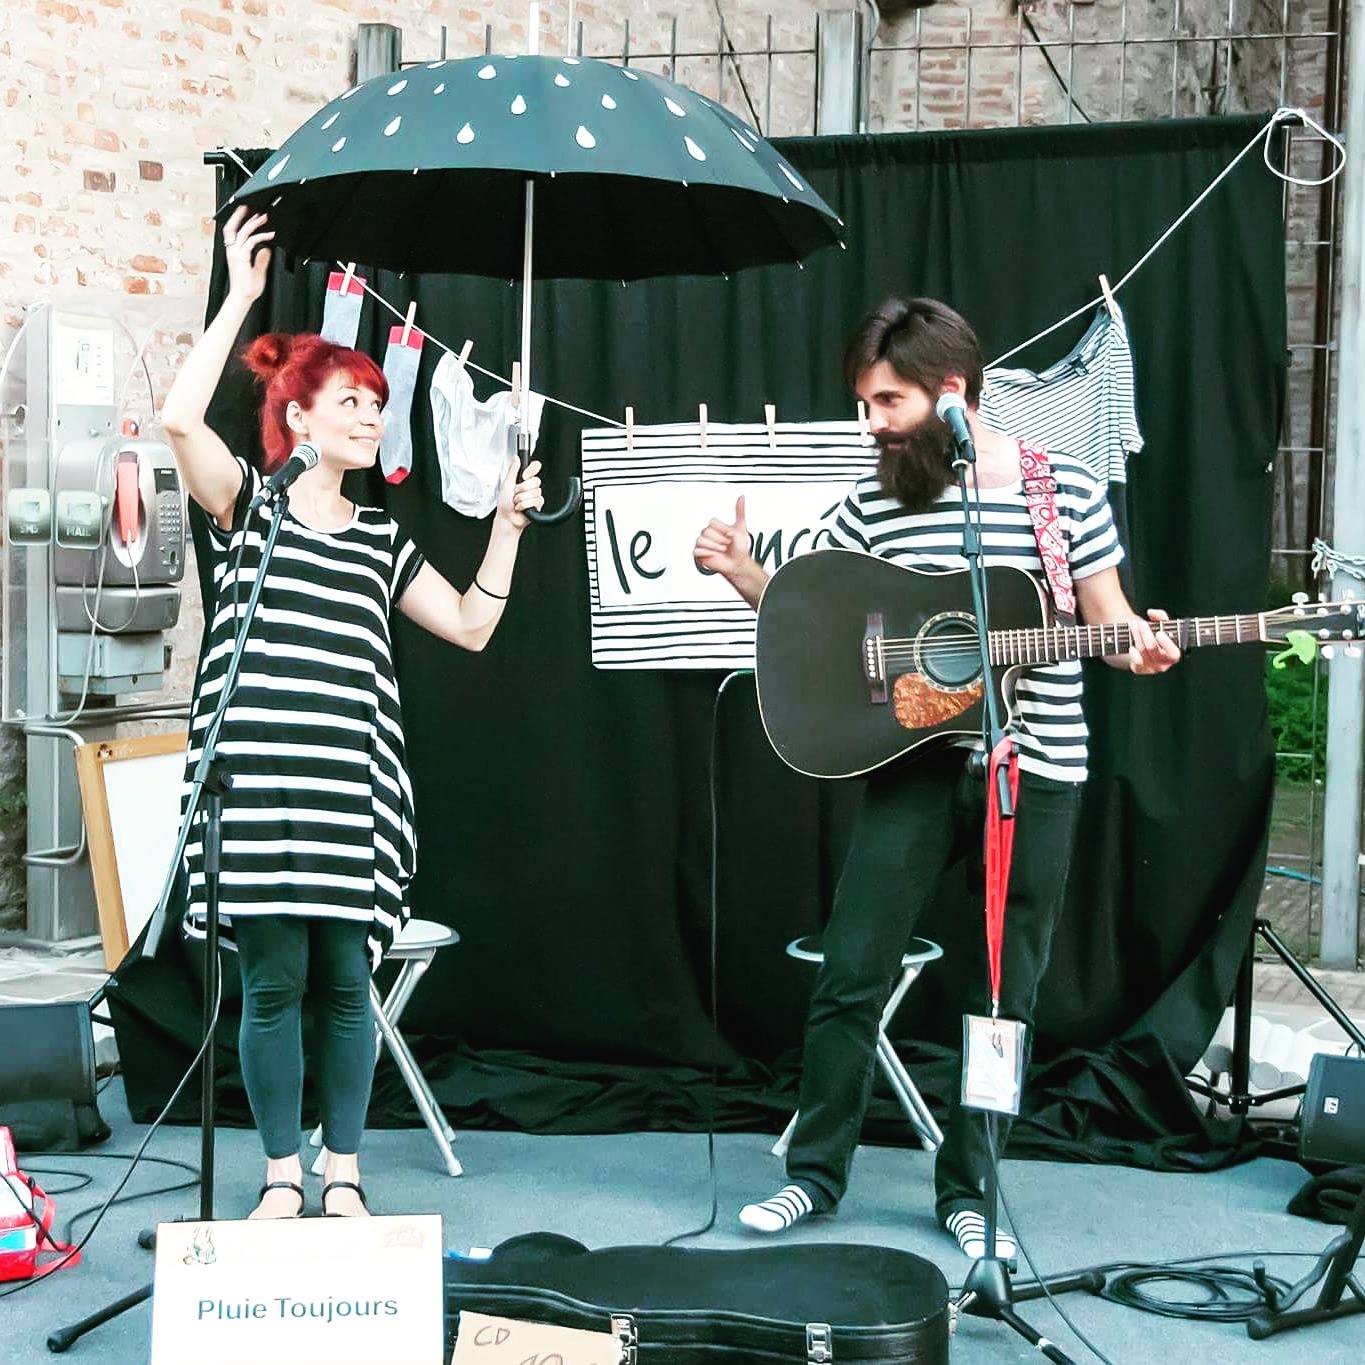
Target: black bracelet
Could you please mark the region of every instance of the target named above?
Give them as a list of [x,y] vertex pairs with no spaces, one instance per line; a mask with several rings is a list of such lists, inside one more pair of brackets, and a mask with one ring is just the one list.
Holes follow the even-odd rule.
[[498,594],[491,592],[483,586],[475,575],[472,584],[488,597],[498,600],[507,600],[507,594]]

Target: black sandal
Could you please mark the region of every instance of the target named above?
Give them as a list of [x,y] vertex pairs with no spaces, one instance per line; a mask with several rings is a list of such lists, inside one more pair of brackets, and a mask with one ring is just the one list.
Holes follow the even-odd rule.
[[334,1181],[324,1185],[321,1192],[321,1203],[324,1217],[344,1217],[349,1215],[331,1213],[326,1210],[326,1202],[329,1192],[336,1189],[346,1189],[354,1191],[358,1196],[362,1205],[367,1213],[370,1212],[365,1193],[360,1185],[349,1181]]
[[299,1198],[299,1208],[291,1218],[298,1218],[302,1216],[306,1201],[305,1190],[298,1184],[287,1181],[277,1181],[268,1183],[262,1187],[259,1193],[258,1200],[263,1199],[269,1191],[279,1189],[287,1189],[297,1194]]

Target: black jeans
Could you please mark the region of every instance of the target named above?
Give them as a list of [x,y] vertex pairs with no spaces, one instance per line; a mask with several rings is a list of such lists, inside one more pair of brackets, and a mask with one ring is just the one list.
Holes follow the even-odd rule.
[[371,973],[366,944],[368,924],[329,919],[268,915],[239,917],[232,922],[242,975],[243,1003],[239,1043],[242,1072],[251,1108],[268,1158],[279,1159],[298,1153],[302,1122],[303,1051],[301,1006],[307,989],[313,1006],[316,1074],[324,1143],[329,1151],[349,1155],[358,1151],[371,1089],[375,1059],[369,996]]
[[[787,1157],[788,1178],[806,1188],[818,1210],[833,1208],[843,1195],[870,1094],[878,1020],[900,971],[900,959],[944,868],[958,856],[983,847],[985,785],[965,772],[965,751],[954,748],[881,773],[870,779],[824,937],[824,960],[815,987],[806,1031],[798,1120]],[[1063,902],[1081,787],[1021,773],[1003,947],[1001,1015],[1032,1025],[1036,995]],[[990,1162],[983,1114],[961,1108],[955,1084],[935,1166],[936,1212],[941,1222],[961,1208],[984,1209],[983,1191]],[[983,911],[979,954],[957,974],[966,982],[962,1013],[989,1014]],[[1002,1118],[997,1128],[1002,1151],[1010,1124]],[[984,904],[984,873],[976,876]]]

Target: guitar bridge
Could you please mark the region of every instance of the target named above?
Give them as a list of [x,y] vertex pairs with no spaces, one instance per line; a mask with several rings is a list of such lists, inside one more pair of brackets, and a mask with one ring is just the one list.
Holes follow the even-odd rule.
[[883,619],[881,613],[868,613],[866,620],[866,628],[862,643],[862,668],[869,687],[869,699],[872,704],[887,705],[888,695],[885,660]]

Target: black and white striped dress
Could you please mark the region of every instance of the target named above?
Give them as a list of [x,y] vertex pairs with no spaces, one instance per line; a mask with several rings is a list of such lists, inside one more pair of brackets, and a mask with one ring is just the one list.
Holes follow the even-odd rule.
[[[912,514],[893,496],[884,491],[875,472],[859,479],[829,525],[830,543],[839,548],[858,550],[926,571],[966,569],[963,553],[963,516],[958,487],[953,483],[926,512]],[[1018,716],[1012,730],[1018,743],[1020,768],[1059,782],[1083,782],[1087,775],[1087,729],[1082,706],[1082,674],[1080,662],[1074,659],[1029,668],[1019,679],[1013,697]],[[1123,555],[1104,488],[1084,466],[1066,455],[1048,455],[1057,484],[1056,507],[1073,579],[1079,581],[1121,562]],[[981,492],[981,523],[985,565],[1011,565],[1043,579],[1043,567],[1021,482]]]
[[[217,749],[233,784],[225,802],[220,907],[223,941],[232,947],[232,922],[245,916],[276,915],[332,918],[367,923],[370,958],[376,965],[406,919],[405,888],[415,869],[413,808],[391,646],[390,614],[424,560],[387,512],[358,506],[350,523],[334,531],[318,531],[285,514]],[[245,477],[229,533],[210,521],[215,600],[196,682],[182,813],[207,726],[219,699],[235,637],[233,564],[245,540],[237,597],[244,611],[270,522],[270,511],[258,508],[244,526],[247,505],[260,486],[260,475],[239,459]],[[186,930],[191,937],[204,937],[202,821],[197,821],[187,849],[189,897]]]

